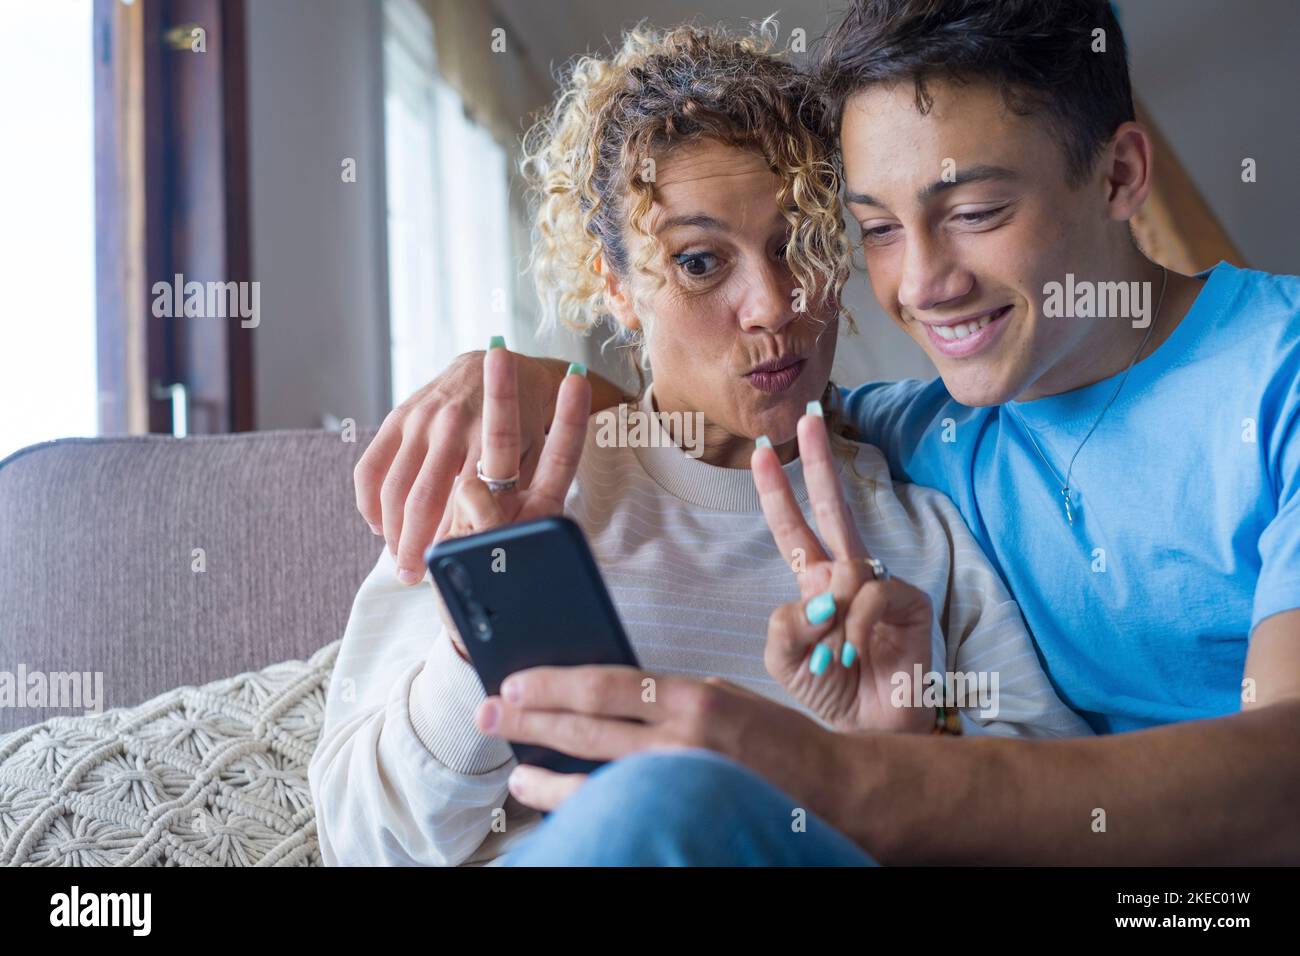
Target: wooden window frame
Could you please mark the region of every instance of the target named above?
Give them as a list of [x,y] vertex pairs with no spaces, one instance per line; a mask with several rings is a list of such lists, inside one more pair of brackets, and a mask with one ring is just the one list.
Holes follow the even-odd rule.
[[[181,384],[188,398],[188,432],[217,434],[254,428],[252,328],[243,328],[240,318],[160,318],[152,315],[153,285],[182,273],[188,281],[250,282],[244,0],[94,0],[95,47],[97,330],[101,433],[173,432],[177,427],[170,387]],[[193,25],[204,28],[206,49],[195,53],[188,42]]]

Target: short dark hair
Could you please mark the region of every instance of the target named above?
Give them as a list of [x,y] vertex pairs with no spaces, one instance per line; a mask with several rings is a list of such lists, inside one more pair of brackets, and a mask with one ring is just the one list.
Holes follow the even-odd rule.
[[[911,80],[915,85],[918,110],[925,114],[934,104],[925,84],[932,78],[956,82],[987,81],[998,85],[1009,108],[1021,115],[1040,112],[1062,139],[1069,180],[1079,182],[1090,172],[1101,149],[1121,123],[1135,119],[1125,41],[1111,4],[1103,0],[854,0],[851,9],[824,41],[819,59],[819,80],[827,96],[833,136],[837,135],[845,100],[871,85]],[[1094,52],[1094,30],[1104,29],[1105,52]]]

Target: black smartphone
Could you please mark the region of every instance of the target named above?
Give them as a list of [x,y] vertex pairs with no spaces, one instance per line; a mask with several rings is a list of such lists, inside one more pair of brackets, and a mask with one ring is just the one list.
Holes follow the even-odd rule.
[[[581,529],[567,517],[551,517],[507,526],[437,544],[426,553],[426,562],[488,695],[496,695],[503,680],[513,672],[536,666],[618,665],[640,667]],[[581,759],[540,746],[511,743],[518,761],[565,773],[589,773],[603,762]]]

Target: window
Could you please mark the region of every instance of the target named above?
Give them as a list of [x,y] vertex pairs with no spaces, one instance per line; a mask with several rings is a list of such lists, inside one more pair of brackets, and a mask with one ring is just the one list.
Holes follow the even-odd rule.
[[0,266],[6,299],[0,326],[0,459],[28,444],[69,435],[97,434],[94,118],[92,0],[62,0],[58,3],[7,3],[0,7],[0,113],[5,119],[0,155]]
[[507,154],[488,132],[467,118],[458,95],[437,72],[433,25],[414,0],[384,0],[385,131],[392,392],[394,402],[401,401],[440,372],[457,353],[486,347],[490,335],[510,332],[513,296],[510,249]]

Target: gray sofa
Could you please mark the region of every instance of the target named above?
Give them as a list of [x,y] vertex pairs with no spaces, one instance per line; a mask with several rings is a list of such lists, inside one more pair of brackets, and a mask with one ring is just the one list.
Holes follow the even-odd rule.
[[[331,432],[282,431],[181,439],[153,436],[60,440],[23,449],[0,463],[0,672],[102,672],[104,708],[130,707],[179,685],[200,684],[289,659],[305,659],[342,635],[353,595],[383,547],[355,510],[351,471],[371,436],[362,432],[352,443]],[[0,734],[69,712],[64,709],[0,706]]]

